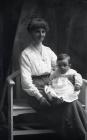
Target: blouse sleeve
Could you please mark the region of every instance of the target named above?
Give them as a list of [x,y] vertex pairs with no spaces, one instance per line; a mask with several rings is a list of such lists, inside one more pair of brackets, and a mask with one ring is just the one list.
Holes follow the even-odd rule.
[[20,62],[21,78],[21,82],[23,90],[27,93],[32,96],[34,96],[38,99],[42,97],[42,96],[36,86],[33,84],[31,74],[31,64],[29,59],[26,55],[22,54],[21,53]]

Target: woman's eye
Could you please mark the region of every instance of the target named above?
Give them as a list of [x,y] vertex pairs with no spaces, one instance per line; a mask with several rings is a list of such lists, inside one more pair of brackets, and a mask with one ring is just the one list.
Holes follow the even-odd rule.
[[45,32],[45,30],[39,31],[41,30],[36,30],[35,33],[40,34],[42,33],[43,35]]
[[42,32],[43,33],[45,33],[44,29]]

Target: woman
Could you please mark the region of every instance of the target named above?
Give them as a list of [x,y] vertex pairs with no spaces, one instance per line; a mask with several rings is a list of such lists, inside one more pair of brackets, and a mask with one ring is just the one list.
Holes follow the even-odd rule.
[[[81,109],[81,105],[80,104],[78,101],[75,101],[71,103],[61,102],[61,104],[55,103],[54,104],[50,102],[48,101],[45,93],[44,92],[44,86],[48,84],[49,82],[49,77],[52,71],[55,69],[56,65],[57,57],[55,53],[48,47],[43,45],[43,41],[49,28],[48,29],[48,24],[42,19],[38,18],[34,18],[29,22],[28,27],[28,32],[30,33],[32,40],[31,44],[22,52],[20,60],[21,77],[21,81],[22,87],[26,93],[35,99],[36,102],[37,100],[37,107],[35,103],[35,109],[37,109],[39,114],[41,118],[44,118],[44,122],[50,126],[48,127],[55,129],[59,137],[64,140],[66,139],[79,140],[85,140],[85,138],[87,131],[87,122],[84,110]],[[32,107],[34,104],[34,102],[32,102]]]
[[[43,41],[49,29],[47,22],[40,18],[32,18],[28,25],[28,28],[27,28],[32,40],[30,45],[26,47],[24,51],[22,52],[20,60],[21,76],[21,80],[22,86],[25,92],[30,95],[34,97],[38,102],[39,103],[43,106],[48,106],[50,105],[46,99],[43,91],[45,83],[46,84],[47,84],[49,77],[49,76],[53,69],[55,69],[57,57],[55,53],[48,47],[43,45]],[[38,107],[40,107],[39,104]]]

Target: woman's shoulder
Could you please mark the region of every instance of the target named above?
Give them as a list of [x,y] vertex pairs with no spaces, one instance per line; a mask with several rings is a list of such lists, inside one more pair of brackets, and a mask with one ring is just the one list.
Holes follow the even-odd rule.
[[30,53],[31,53],[31,49],[28,45],[21,53],[21,55],[26,55]]
[[56,55],[52,49],[48,46],[43,46],[44,50],[51,56],[52,54],[52,56],[56,56]]
[[48,51],[52,51],[52,49],[48,46],[43,45],[43,48]]
[[42,45],[43,49],[48,50],[50,50],[50,47],[46,46],[47,45]]

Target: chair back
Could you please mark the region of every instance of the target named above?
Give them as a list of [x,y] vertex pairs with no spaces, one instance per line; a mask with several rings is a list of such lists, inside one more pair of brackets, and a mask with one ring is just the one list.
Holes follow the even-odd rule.
[[81,90],[79,96],[79,100],[82,104],[86,106],[86,110],[87,108],[87,80],[83,79],[83,84],[81,88]]

